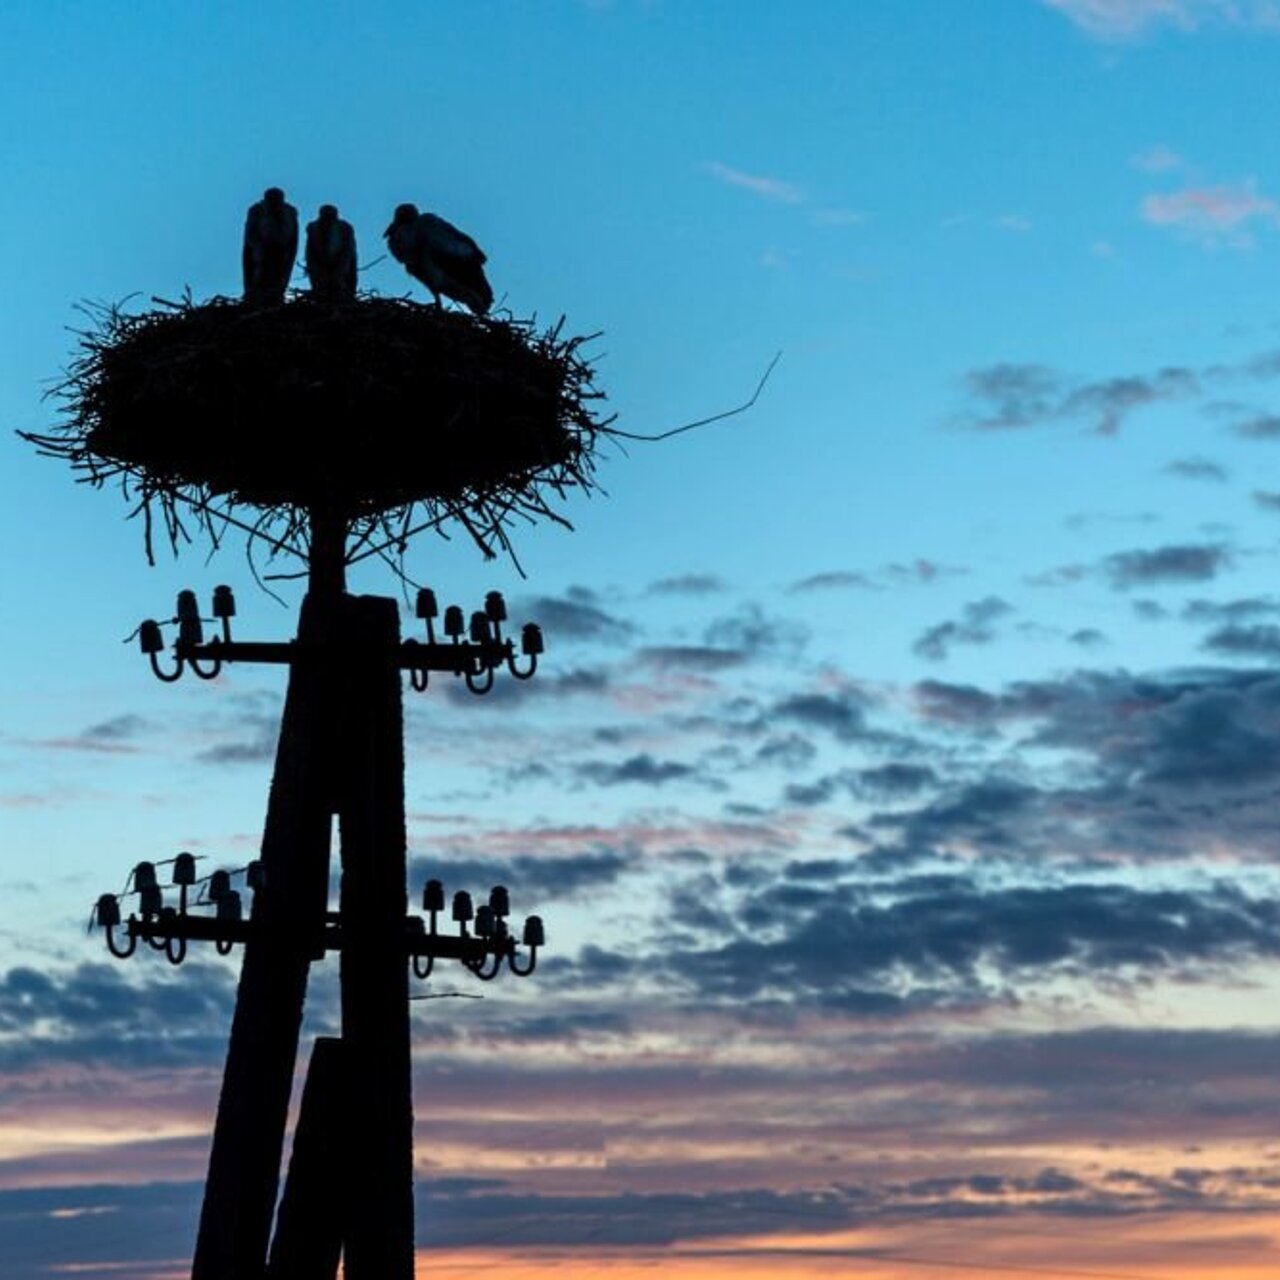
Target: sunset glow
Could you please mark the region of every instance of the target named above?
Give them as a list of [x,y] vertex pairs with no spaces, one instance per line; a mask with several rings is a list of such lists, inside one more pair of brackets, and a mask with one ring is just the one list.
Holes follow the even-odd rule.
[[[0,309],[0,544],[7,548],[0,780],[0,1278],[188,1277],[241,962],[198,947],[178,966],[150,948],[113,960],[89,911],[142,861],[197,854],[201,876],[258,856],[285,686],[281,668],[231,663],[215,679],[157,682],[137,646],[139,621],[174,617],[176,592],[234,585],[242,638],[291,640],[304,587],[289,553],[196,543],[147,565],[135,496],[82,484],[12,432],[51,429],[65,405],[50,397],[94,301],[138,309],[239,294],[245,210],[278,183],[308,221],[328,201],[355,227],[364,292],[432,301],[384,248],[383,229],[405,201],[455,221],[484,246],[497,314],[586,334],[605,413],[632,436],[600,450],[600,493],[567,495],[554,520],[513,530],[516,556],[489,560],[452,524],[352,568],[350,590],[399,600],[402,634],[420,638],[415,586],[472,610],[494,589],[547,640],[536,678],[477,697],[442,672],[404,699],[410,908],[430,877],[480,896],[507,885],[516,917],[539,913],[548,935],[532,978],[481,983],[456,964],[411,985],[417,1273],[425,1277],[954,1280],[1276,1280],[1280,1264],[1280,276],[1276,5],[1263,0],[802,0],[620,0],[114,5],[13,0],[0,14],[4,288]],[[314,1038],[342,1030],[334,955],[312,968],[293,1109]]]

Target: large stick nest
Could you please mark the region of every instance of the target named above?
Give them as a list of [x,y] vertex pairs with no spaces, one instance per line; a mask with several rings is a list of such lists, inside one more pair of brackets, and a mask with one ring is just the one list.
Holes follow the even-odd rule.
[[68,460],[80,480],[98,486],[117,479],[145,525],[148,557],[159,527],[175,548],[190,537],[191,520],[217,543],[229,524],[248,528],[276,548],[307,554],[308,514],[318,509],[345,520],[354,536],[353,550],[403,546],[414,532],[458,522],[487,553],[512,550],[509,535],[515,521],[566,520],[550,505],[572,491],[593,489],[594,448],[606,425],[580,338],[504,318],[480,318],[400,299],[365,297],[338,304],[299,299],[265,309],[230,300],[172,303],[141,313],[95,306],[65,380],[51,393],[63,408],[62,421],[48,434],[22,433],[43,452]]

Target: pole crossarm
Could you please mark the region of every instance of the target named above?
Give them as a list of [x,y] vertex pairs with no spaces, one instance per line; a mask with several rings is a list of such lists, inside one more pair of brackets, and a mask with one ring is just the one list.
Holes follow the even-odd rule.
[[[496,669],[516,657],[514,641],[492,642],[425,643],[411,639],[401,643],[396,651],[395,665],[401,670],[420,672],[440,672],[463,676]],[[279,642],[229,641],[216,638],[200,644],[178,641],[171,647],[175,658],[184,664],[208,663],[217,665],[239,663],[287,665],[317,657],[326,650],[296,641]]]
[[[140,862],[129,875],[125,894],[102,894],[95,905],[90,924],[102,928],[109,951],[120,960],[133,956],[141,942],[162,953],[175,965],[184,962],[190,942],[212,942],[219,954],[228,955],[234,946],[271,938],[257,897],[266,884],[260,861],[243,869],[252,901],[246,916],[239,891],[231,887],[232,873],[222,869],[197,880],[194,855],[183,853],[163,863]],[[442,882],[428,879],[422,895],[427,918],[410,914],[402,918],[402,953],[420,979],[429,976],[437,959],[458,961],[484,981],[496,977],[504,962],[512,973],[522,977],[533,973],[545,936],[541,916],[527,917],[518,941],[507,924],[510,908],[508,889],[501,885],[492,887],[487,902],[476,908],[468,891],[454,893],[451,913],[459,932],[451,934],[439,932],[438,915],[446,909]],[[341,911],[326,911],[310,939],[313,958],[342,952],[348,940]],[[166,905],[156,867],[171,866],[179,905]],[[137,896],[141,909],[122,917],[120,899]],[[212,914],[203,914],[191,907],[212,908]]]
[[[446,640],[437,640],[435,622],[439,614],[434,593],[426,587],[418,592],[417,617],[425,622],[426,640],[411,638],[388,647],[392,668],[409,672],[411,686],[418,692],[426,691],[431,671],[463,678],[472,693],[485,694],[492,688],[496,672],[505,666],[514,679],[525,680],[534,676],[544,645],[541,629],[533,622],[522,626],[519,647],[512,638],[504,637],[502,626],[507,617],[505,602],[498,591],[487,593],[484,608],[473,612],[468,623],[460,607],[452,604],[444,612],[443,629]],[[224,664],[245,663],[289,666],[375,656],[367,645],[348,651],[331,640],[296,640],[285,642],[238,641],[231,637],[231,618],[235,616],[235,602],[230,587],[218,586],[214,591],[212,620],[201,617],[194,591],[179,591],[175,616],[165,624],[153,619],[143,620],[136,632],[142,654],[147,657],[155,675],[166,683],[177,681],[187,670],[208,681],[219,675]],[[169,647],[172,665],[166,668],[161,657],[166,648],[162,627],[176,624],[177,636]],[[206,641],[203,625],[208,621],[220,622],[222,634]]]
[[[148,943],[158,951],[171,941],[223,943],[228,946],[246,943],[261,931],[261,925],[253,919],[221,920],[216,917],[181,913],[166,908],[158,917],[143,917],[132,913],[122,925],[125,938]],[[459,960],[471,964],[479,964],[494,956],[505,958],[514,954],[517,945],[514,937],[486,938],[425,932],[420,917],[408,916],[405,920],[405,957]],[[341,952],[344,940],[342,925],[337,913],[332,913],[322,932],[324,952]]]

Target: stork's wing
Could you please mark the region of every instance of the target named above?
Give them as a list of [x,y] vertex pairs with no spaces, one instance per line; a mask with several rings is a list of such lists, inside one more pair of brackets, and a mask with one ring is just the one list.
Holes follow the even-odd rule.
[[420,233],[424,235],[433,251],[446,256],[484,264],[487,260],[486,256],[472,238],[438,215],[427,213],[419,217]]

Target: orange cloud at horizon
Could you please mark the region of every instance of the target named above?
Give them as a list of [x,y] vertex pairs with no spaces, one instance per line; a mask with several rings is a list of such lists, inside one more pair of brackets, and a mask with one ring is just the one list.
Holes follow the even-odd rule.
[[766,1276],[782,1280],[800,1280],[837,1275],[879,1280],[968,1280],[979,1273],[1015,1280],[1274,1280],[1280,1272],[1280,1214],[1224,1220],[1217,1214],[1149,1215],[1109,1222],[1042,1217],[1012,1221],[971,1220],[940,1224],[927,1222],[828,1235],[736,1238],[710,1244],[632,1249],[542,1246],[523,1249],[418,1250],[417,1280],[453,1280],[458,1277],[500,1272],[505,1280],[582,1280],[603,1274],[611,1280],[651,1280],[658,1274],[678,1280],[725,1280],[738,1276]]

